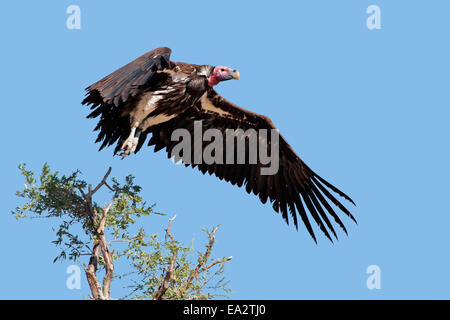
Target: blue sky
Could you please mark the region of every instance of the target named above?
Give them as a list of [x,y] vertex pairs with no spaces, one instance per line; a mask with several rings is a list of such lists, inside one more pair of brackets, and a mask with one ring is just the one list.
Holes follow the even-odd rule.
[[[50,242],[54,238],[49,220],[16,221],[9,212],[20,202],[13,193],[24,184],[16,168],[18,163],[25,162],[37,172],[47,160],[53,169],[68,173],[78,167],[89,181],[96,182],[111,165],[115,176],[135,175],[148,201],[157,203],[156,209],[169,215],[147,219],[146,231],[162,233],[170,216],[177,214],[172,230],[175,236],[187,244],[193,238],[202,239],[201,228],[222,225],[217,234],[216,256],[234,256],[225,271],[235,299],[333,299],[450,298],[450,257],[448,252],[450,216],[448,207],[450,154],[448,145],[450,109],[448,94],[449,73],[448,14],[450,7],[449,1],[360,1],[174,1],[170,3],[161,1],[64,1],[39,3],[30,1],[3,1],[0,7],[1,52],[0,67],[2,124],[0,128],[2,140],[0,240],[2,255],[0,266],[0,298],[78,299],[89,292],[84,278],[81,290],[67,290],[66,283],[68,263],[51,263],[57,251]],[[240,106],[269,116],[291,145],[309,166],[350,195],[358,205],[353,210],[358,226],[346,219],[349,234],[332,245],[321,235],[317,246],[301,226],[298,231],[287,225],[272,209],[244,191],[193,170],[174,165],[163,153],[154,153],[150,147],[122,161],[108,149],[98,153],[93,130],[96,121],[85,119],[88,110],[80,104],[87,86],[149,50],[161,46],[173,48],[172,60],[192,63],[230,66],[240,71],[241,80],[221,84],[217,89],[224,97]],[[71,3],[81,7],[81,30],[68,30],[66,9]],[[374,3],[381,8],[381,30],[368,30],[366,8]],[[368,290],[366,268],[375,264],[381,268],[381,290]]]

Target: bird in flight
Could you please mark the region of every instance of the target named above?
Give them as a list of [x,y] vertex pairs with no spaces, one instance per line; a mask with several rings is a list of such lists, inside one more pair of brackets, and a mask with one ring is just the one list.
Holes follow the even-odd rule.
[[[224,66],[199,65],[170,61],[170,48],[162,47],[151,51],[143,55],[88,87],[86,96],[82,103],[88,105],[92,111],[87,117],[92,118],[101,117],[95,129],[99,131],[96,142],[101,142],[100,150],[107,146],[116,145],[114,153],[119,153],[124,157],[139,151],[149,136],[148,146],[154,146],[155,152],[165,149],[170,159],[178,142],[171,137],[177,129],[183,129],[195,135],[196,126],[205,131],[213,129],[225,136],[230,129],[253,130],[259,142],[266,141],[273,154],[275,143],[262,134],[263,130],[278,130],[268,117],[243,109],[224,99],[214,90],[214,86],[226,80],[239,79],[239,71]],[[289,224],[289,216],[298,230],[298,216],[315,242],[317,241],[311,222],[313,221],[328,239],[333,242],[333,237],[339,239],[334,227],[337,225],[347,234],[346,228],[337,212],[342,212],[356,222],[349,210],[335,197],[335,193],[354,204],[351,198],[317,174],[305,164],[280,134],[278,140],[278,168],[274,174],[262,174],[267,164],[260,159],[249,161],[251,148],[249,135],[242,138],[248,148],[238,150],[237,144],[231,144],[232,160],[236,160],[239,152],[243,152],[243,161],[192,162],[183,160],[185,166],[197,167],[203,174],[208,173],[239,187],[245,186],[247,193],[253,193],[259,197],[262,203],[270,202],[274,210]],[[192,148],[190,152],[193,157],[209,148],[203,142],[199,149],[191,139]],[[190,151],[183,151],[185,157]],[[216,153],[217,157],[227,157]]]

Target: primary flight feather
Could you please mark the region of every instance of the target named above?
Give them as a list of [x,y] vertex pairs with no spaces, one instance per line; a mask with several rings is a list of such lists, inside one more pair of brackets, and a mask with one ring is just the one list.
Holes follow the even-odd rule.
[[[100,150],[116,143],[115,153],[119,152],[124,157],[132,153],[137,153],[150,135],[148,146],[155,145],[155,152],[165,148],[170,158],[177,142],[171,139],[173,131],[183,129],[195,135],[195,123],[201,123],[201,130],[215,129],[225,135],[229,129],[256,130],[259,140],[265,140],[259,133],[263,129],[272,130],[276,128],[268,117],[243,109],[222,98],[212,87],[223,81],[239,78],[239,72],[228,67],[222,66],[198,65],[170,61],[171,49],[163,47],[150,51],[87,88],[87,95],[82,104],[90,105],[92,111],[87,118],[101,117],[95,129],[99,131],[96,142],[101,142]],[[330,241],[338,237],[333,224],[337,224],[347,234],[346,228],[336,211],[341,211],[356,222],[351,213],[332,193],[336,194],[355,204],[351,198],[318,175],[303,162],[280,134],[279,139],[279,170],[273,175],[263,175],[260,170],[266,166],[258,159],[256,163],[229,163],[225,161],[217,163],[193,163],[185,162],[186,166],[196,167],[203,173],[215,174],[218,178],[239,186],[245,186],[246,191],[258,195],[262,203],[271,202],[274,210],[280,213],[288,224],[290,215],[296,228],[298,228],[298,215],[312,237],[317,242],[311,223],[311,218]],[[249,158],[249,148],[245,148],[245,160]],[[208,145],[204,143],[198,151],[203,152]],[[192,146],[192,156],[196,152]],[[246,139],[246,147],[250,143]],[[270,149],[271,142],[267,141]]]

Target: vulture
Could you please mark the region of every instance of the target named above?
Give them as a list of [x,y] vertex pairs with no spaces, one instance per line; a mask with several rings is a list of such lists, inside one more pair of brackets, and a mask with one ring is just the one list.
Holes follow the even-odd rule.
[[[186,166],[190,166],[240,187],[245,187],[246,192],[256,194],[262,203],[270,202],[274,210],[281,215],[287,224],[292,221],[298,231],[298,218],[300,218],[313,240],[317,243],[316,235],[311,224],[315,224],[331,242],[338,237],[335,229],[338,225],[346,235],[347,230],[338,213],[342,216],[342,212],[356,223],[355,219],[348,209],[335,197],[337,195],[356,205],[351,198],[320,176],[307,166],[280,134],[277,142],[274,136],[269,139],[267,134],[263,134],[264,130],[279,132],[268,117],[239,107],[223,98],[214,90],[214,86],[223,81],[239,78],[239,72],[226,66],[199,65],[170,61],[171,49],[163,47],[150,51],[86,88],[86,97],[81,103],[90,107],[91,112],[86,118],[100,118],[94,131],[99,131],[96,141],[101,143],[100,149],[116,144],[114,154],[118,153],[124,157],[139,151],[149,136],[148,145],[153,146],[155,152],[165,149],[169,158],[175,158]],[[172,152],[180,142],[172,137],[179,128],[195,136],[195,130],[215,129],[209,144],[202,140],[199,147],[192,139],[186,144],[192,144],[192,148],[185,150],[174,156]],[[256,140],[267,144],[267,154],[277,152],[278,165],[277,170],[270,174],[262,173],[267,166],[259,155],[255,161],[250,153],[253,140],[246,133],[250,130],[255,134]],[[210,150],[217,161],[212,162],[200,159],[197,155],[213,145],[226,147],[226,155],[216,150]],[[217,138],[217,134],[226,135],[229,130],[234,130],[233,139],[244,143],[242,148],[238,150],[238,142],[229,145]],[[192,162],[192,156],[198,160]],[[240,161],[235,160],[240,156]]]

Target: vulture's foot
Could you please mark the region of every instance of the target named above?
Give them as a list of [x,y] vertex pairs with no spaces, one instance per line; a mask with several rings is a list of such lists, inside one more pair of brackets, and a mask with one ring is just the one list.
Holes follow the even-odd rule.
[[128,138],[126,139],[122,145],[120,150],[122,151],[120,155],[123,158],[135,152],[137,146],[139,141],[140,132],[141,131],[136,129],[138,128],[132,128],[131,132]]

